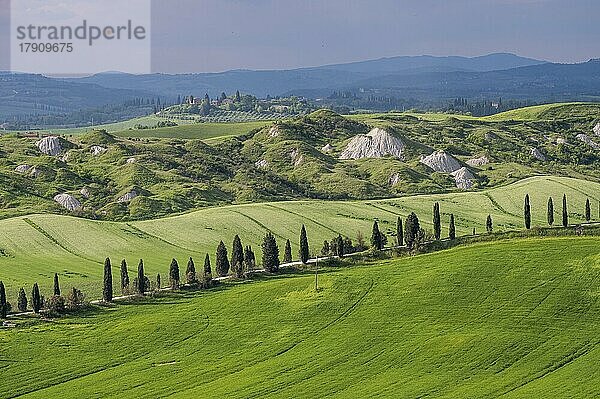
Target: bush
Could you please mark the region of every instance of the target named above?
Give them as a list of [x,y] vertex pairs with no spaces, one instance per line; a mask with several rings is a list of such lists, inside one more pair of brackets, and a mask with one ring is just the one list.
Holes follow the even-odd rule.
[[65,305],[67,310],[72,311],[82,307],[85,305],[85,295],[79,290],[73,287],[67,296]]
[[46,307],[48,311],[51,315],[59,315],[65,312],[66,308],[65,301],[64,297],[55,295],[50,298],[50,299],[46,301]]

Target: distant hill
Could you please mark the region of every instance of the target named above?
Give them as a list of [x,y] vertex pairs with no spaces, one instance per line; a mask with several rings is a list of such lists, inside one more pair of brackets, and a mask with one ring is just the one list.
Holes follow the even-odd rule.
[[288,70],[267,70],[263,71],[237,70],[215,73],[186,74],[176,75],[157,74],[145,75],[115,74],[100,74],[75,80],[80,82],[93,83],[106,87],[123,88],[152,91],[168,96],[175,96],[182,94],[207,92],[213,97],[224,91],[228,93],[239,90],[259,96],[276,95],[296,90],[335,89],[353,86],[366,79],[375,79],[380,76],[390,74],[411,75],[432,72],[451,72],[455,71],[480,72],[541,64],[545,62],[509,54],[491,54],[485,56],[468,58],[464,57],[404,56],[350,63]]
[[[121,104],[136,98],[161,98],[163,102],[174,103],[179,96],[203,96],[206,92],[213,98],[224,92],[231,94],[237,90],[260,97],[297,95],[315,100],[326,99],[327,103],[316,103],[318,107],[326,106],[341,112],[356,109],[382,110],[403,109],[442,109],[456,98],[464,98],[470,102],[508,100],[516,102],[511,108],[536,103],[582,101],[597,101],[600,96],[600,61],[594,60],[577,64],[556,64],[517,56],[513,54],[492,54],[479,57],[438,57],[428,56],[383,58],[376,60],[289,70],[267,70],[263,71],[237,70],[218,73],[184,74],[178,75],[160,74],[138,75],[109,72],[81,78],[57,79],[25,74],[0,74],[0,123],[19,116],[66,114],[66,118],[50,120],[45,126],[50,126],[53,120],[69,120],[69,113],[80,113],[70,121],[73,126],[83,119],[88,122],[94,108]],[[103,117],[103,124],[142,115],[140,109],[114,110],[110,108],[98,112],[94,120]],[[340,93],[351,101],[335,99],[334,93]],[[116,119],[109,119],[112,113]]]

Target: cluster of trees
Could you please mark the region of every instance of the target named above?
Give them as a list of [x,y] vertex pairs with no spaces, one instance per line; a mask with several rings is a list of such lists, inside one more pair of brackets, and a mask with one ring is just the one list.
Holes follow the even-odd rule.
[[[29,304],[34,313],[39,313],[44,310],[51,314],[57,315],[69,311],[73,311],[78,309],[85,305],[85,296],[81,291],[74,287],[65,295],[62,295],[59,282],[59,275],[55,272],[54,277],[53,295],[47,299],[41,295],[38,283],[34,283],[32,289],[31,296],[29,301],[23,287],[20,288],[17,299],[17,308],[19,312],[26,312],[28,309]],[[6,290],[3,282],[0,280],[0,318],[6,318],[8,313],[13,309],[11,303],[7,301]]]

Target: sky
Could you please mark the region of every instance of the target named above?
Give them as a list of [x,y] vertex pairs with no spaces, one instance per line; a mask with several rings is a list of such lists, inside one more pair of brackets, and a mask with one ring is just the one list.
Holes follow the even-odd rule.
[[[556,62],[579,62],[600,57],[600,24],[596,21],[600,13],[600,1],[594,0],[168,0],[152,0],[152,71],[165,73],[212,72],[234,69],[284,69],[355,61],[402,55],[452,55],[475,56],[498,52],[509,52],[524,56]],[[0,70],[2,66],[2,38],[6,39],[6,27],[2,20],[8,0],[0,0]],[[107,15],[115,15],[114,6],[106,10]],[[82,8],[87,0],[81,0]]]

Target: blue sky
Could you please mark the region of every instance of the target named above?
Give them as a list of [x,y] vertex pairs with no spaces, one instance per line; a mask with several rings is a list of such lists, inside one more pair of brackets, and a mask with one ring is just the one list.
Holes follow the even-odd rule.
[[[152,28],[153,70],[160,72],[208,72],[232,69],[269,69],[290,68],[353,61],[399,55],[458,55],[473,56],[496,52],[511,52],[525,56],[559,62],[577,62],[599,57],[600,24],[596,21],[600,13],[600,1],[591,0],[312,0],[153,0]],[[2,31],[2,11],[8,0],[0,0],[0,38],[4,35]],[[115,9],[107,9],[107,14],[114,13]],[[86,0],[81,0],[82,8]]]

